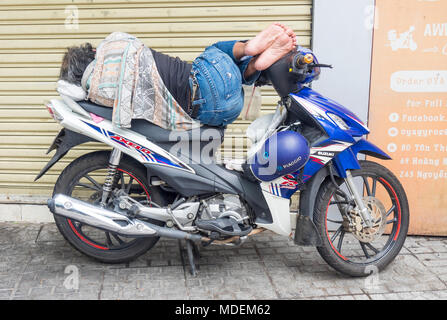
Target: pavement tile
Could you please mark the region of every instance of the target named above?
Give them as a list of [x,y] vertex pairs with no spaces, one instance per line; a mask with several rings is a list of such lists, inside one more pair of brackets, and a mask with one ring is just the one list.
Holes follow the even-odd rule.
[[409,236],[401,252],[385,270],[365,278],[351,278],[334,271],[319,255],[315,248],[295,246],[292,240],[267,232],[257,235],[238,247],[212,246],[200,248],[199,273],[195,276],[190,275],[184,244],[171,240],[160,240],[152,250],[128,264],[106,265],[85,256],[71,247],[59,233],[55,224],[0,223],[0,300],[17,299],[23,300],[94,299],[115,300],[138,299],[168,300],[173,299],[217,299],[321,299],[338,300],[401,299],[405,300],[422,299],[447,299],[447,238]]

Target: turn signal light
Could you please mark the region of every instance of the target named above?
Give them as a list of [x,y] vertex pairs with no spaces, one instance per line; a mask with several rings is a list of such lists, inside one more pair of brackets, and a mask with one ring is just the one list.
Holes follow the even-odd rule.
[[63,117],[55,111],[53,105],[52,107],[51,103],[47,103],[49,104],[46,104],[46,107],[51,116],[55,121],[60,122],[63,120]]

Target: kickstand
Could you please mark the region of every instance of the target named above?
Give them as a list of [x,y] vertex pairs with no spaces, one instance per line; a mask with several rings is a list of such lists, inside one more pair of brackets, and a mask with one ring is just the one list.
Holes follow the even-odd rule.
[[194,242],[190,240],[186,240],[186,246],[188,258],[190,266],[190,272],[192,276],[196,276],[197,274],[197,270],[199,269],[199,265],[195,263],[199,261],[200,255],[199,250],[197,246]]

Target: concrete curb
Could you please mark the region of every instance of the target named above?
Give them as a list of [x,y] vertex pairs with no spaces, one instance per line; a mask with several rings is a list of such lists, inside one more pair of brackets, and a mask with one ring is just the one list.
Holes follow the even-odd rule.
[[42,204],[6,204],[0,203],[0,222],[20,222],[43,223],[54,222],[53,214],[49,210],[47,206]]

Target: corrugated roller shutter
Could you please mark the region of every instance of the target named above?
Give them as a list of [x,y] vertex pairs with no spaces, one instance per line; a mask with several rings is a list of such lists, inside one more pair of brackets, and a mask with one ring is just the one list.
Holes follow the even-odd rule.
[[[57,96],[55,90],[60,64],[65,48],[88,41],[96,45],[112,31],[122,31],[134,34],[156,50],[191,61],[208,45],[221,40],[250,38],[273,21],[280,21],[292,27],[299,37],[300,45],[309,46],[311,34],[311,0],[293,1],[223,1],[186,0],[182,1],[168,0],[47,0],[39,2],[32,0],[1,0],[0,5],[0,202],[20,196],[48,196],[60,172],[67,164],[80,155],[98,148],[99,144],[86,144],[74,149],[45,176],[37,182],[33,182],[35,176],[51,157],[44,154],[60,127],[49,116],[44,106],[45,101]],[[271,89],[263,89],[263,113],[274,109],[278,98]],[[240,120],[228,130],[226,139],[243,136],[248,123]],[[233,150],[241,154],[246,146],[245,142],[238,144]],[[231,150],[226,149],[224,154],[231,155]]]

